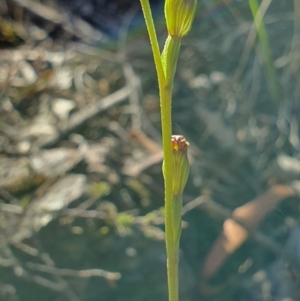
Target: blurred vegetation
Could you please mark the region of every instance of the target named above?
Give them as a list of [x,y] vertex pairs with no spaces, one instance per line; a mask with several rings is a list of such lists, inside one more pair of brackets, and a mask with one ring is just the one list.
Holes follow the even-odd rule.
[[[111,38],[105,30],[82,15],[83,9],[73,9],[69,2],[40,1],[0,0],[0,276],[0,300],[76,300],[167,300],[163,215],[163,186],[160,163],[162,159],[158,94],[152,58],[142,17],[137,7],[120,6],[117,21],[110,17],[110,25],[117,34]],[[265,49],[247,0],[200,1],[192,33],[184,40],[174,87],[174,134],[184,134],[191,144],[190,151],[191,173],[183,199],[184,208],[180,266],[180,301],[208,300],[221,301],[299,300],[300,258],[299,211],[300,139],[299,135],[300,109],[299,95],[300,9],[298,1],[264,0],[258,2],[273,60],[266,61]],[[241,240],[235,244],[230,240],[231,253],[217,253],[213,246],[224,243],[221,238],[231,234]],[[163,44],[166,34],[159,6],[155,6],[158,30]],[[93,7],[95,1],[86,1],[92,19],[96,21],[99,11],[109,7],[103,4]],[[278,103],[274,102],[270,87],[274,80],[265,69],[274,68]],[[234,234],[240,233],[239,222],[249,231],[244,240]],[[213,265],[222,257],[223,261],[212,274]],[[233,210],[238,224],[229,221]],[[115,5],[107,16],[113,15]]]

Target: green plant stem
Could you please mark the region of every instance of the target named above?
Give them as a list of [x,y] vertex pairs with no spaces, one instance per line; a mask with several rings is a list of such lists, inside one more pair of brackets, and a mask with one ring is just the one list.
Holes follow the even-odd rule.
[[257,0],[248,0],[251,11],[254,19],[254,23],[257,31],[262,51],[262,55],[266,65],[267,80],[269,91],[273,100],[278,104],[279,100],[279,92],[276,78],[276,74],[273,62],[273,58],[272,53],[268,39],[267,31],[263,22],[263,17]]
[[174,231],[175,245],[178,249],[179,247],[179,243],[181,232],[181,221],[182,203],[182,195],[178,195],[180,196],[173,196],[173,202],[172,200],[173,208],[173,219],[174,217],[173,224],[173,228],[175,232]]
[[177,60],[180,48],[180,44],[181,40],[177,38],[169,36],[166,41],[163,52],[161,57],[163,64],[165,79],[164,91],[162,94],[161,103],[162,129],[163,141],[164,159],[163,170],[165,182],[165,216],[167,260],[168,287],[169,295],[169,301],[178,301],[178,250],[179,246],[176,242],[177,234],[173,233],[178,229],[174,229],[173,192],[173,169],[171,135],[172,125],[171,112],[172,102],[173,82],[177,64]]
[[178,301],[178,257],[179,249],[178,242],[176,242],[178,234],[174,235],[175,228],[173,230],[173,197],[172,193],[173,187],[173,173],[172,150],[172,144],[171,140],[172,130],[172,120],[171,111],[172,99],[173,83],[180,47],[181,39],[169,36],[166,41],[162,55],[161,56],[150,7],[148,0],[141,0],[142,7],[150,40],[156,68],[158,80],[160,100],[163,150],[164,156],[163,168],[165,197],[165,231],[166,239],[167,261],[168,290],[169,294],[169,301]]
[[163,87],[165,82],[165,78],[161,60],[160,50],[154,24],[150,6],[148,0],[140,0],[141,2],[143,12],[148,32],[152,50],[158,78],[159,89],[161,93],[162,87]]
[[168,285],[169,301],[178,301],[179,297],[178,296],[178,255],[179,253],[178,248],[174,248],[174,245],[172,249],[172,250],[168,255],[167,274],[168,272]]
[[165,235],[167,255],[167,269],[168,283],[169,301],[178,301],[178,259],[173,229],[173,210],[172,197],[173,175],[173,170],[171,136],[171,106],[172,88],[172,84],[171,87],[164,86],[164,97],[161,101],[161,117],[162,125],[163,147],[164,156],[163,169],[164,178],[165,186]]
[[180,46],[180,40],[169,38],[167,39],[162,57],[161,57],[150,7],[148,0],[141,0],[142,7],[148,31],[153,54],[158,78],[161,112],[162,135],[164,158],[163,170],[165,191],[165,228],[166,238],[167,260],[168,289],[169,295],[169,301],[178,301],[178,246],[175,245],[175,240],[173,230],[173,220],[172,213],[173,209],[172,202],[173,169],[172,160],[172,146],[171,142],[172,128],[171,103],[173,86],[173,80],[176,68],[177,59]]

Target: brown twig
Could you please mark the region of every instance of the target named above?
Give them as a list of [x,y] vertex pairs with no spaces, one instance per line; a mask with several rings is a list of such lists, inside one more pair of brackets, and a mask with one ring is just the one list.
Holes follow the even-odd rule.
[[100,269],[75,270],[69,269],[60,269],[58,268],[45,265],[33,263],[34,262],[28,262],[26,265],[29,269],[37,271],[55,275],[73,277],[85,278],[94,277],[103,277],[109,280],[117,280],[121,277],[120,273],[114,272],[110,272]]

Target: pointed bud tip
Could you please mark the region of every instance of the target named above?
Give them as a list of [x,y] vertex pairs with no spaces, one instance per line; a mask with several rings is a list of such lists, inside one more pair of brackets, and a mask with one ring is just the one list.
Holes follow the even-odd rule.
[[189,145],[191,145],[187,141],[184,136],[180,135],[172,135],[171,139],[172,143],[172,150],[179,151],[186,151]]

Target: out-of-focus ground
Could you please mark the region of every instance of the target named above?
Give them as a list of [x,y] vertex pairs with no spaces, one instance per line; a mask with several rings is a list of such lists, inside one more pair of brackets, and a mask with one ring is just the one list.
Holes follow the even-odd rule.
[[[137,1],[58,1],[0,0],[0,300],[87,301],[101,300],[128,301],[167,300],[166,269],[163,220],[163,182],[161,172],[162,159],[158,92],[154,67],[146,31]],[[183,224],[180,265],[180,301],[210,300],[215,301],[300,301],[300,228],[299,224],[300,156],[299,124],[300,120],[300,3],[296,1],[268,0],[259,1],[267,34],[259,40],[247,0],[201,0],[193,29],[183,41],[175,83],[173,104],[174,134],[184,134],[190,143],[191,172],[184,196]],[[161,45],[166,37],[160,1],[152,1]]]

